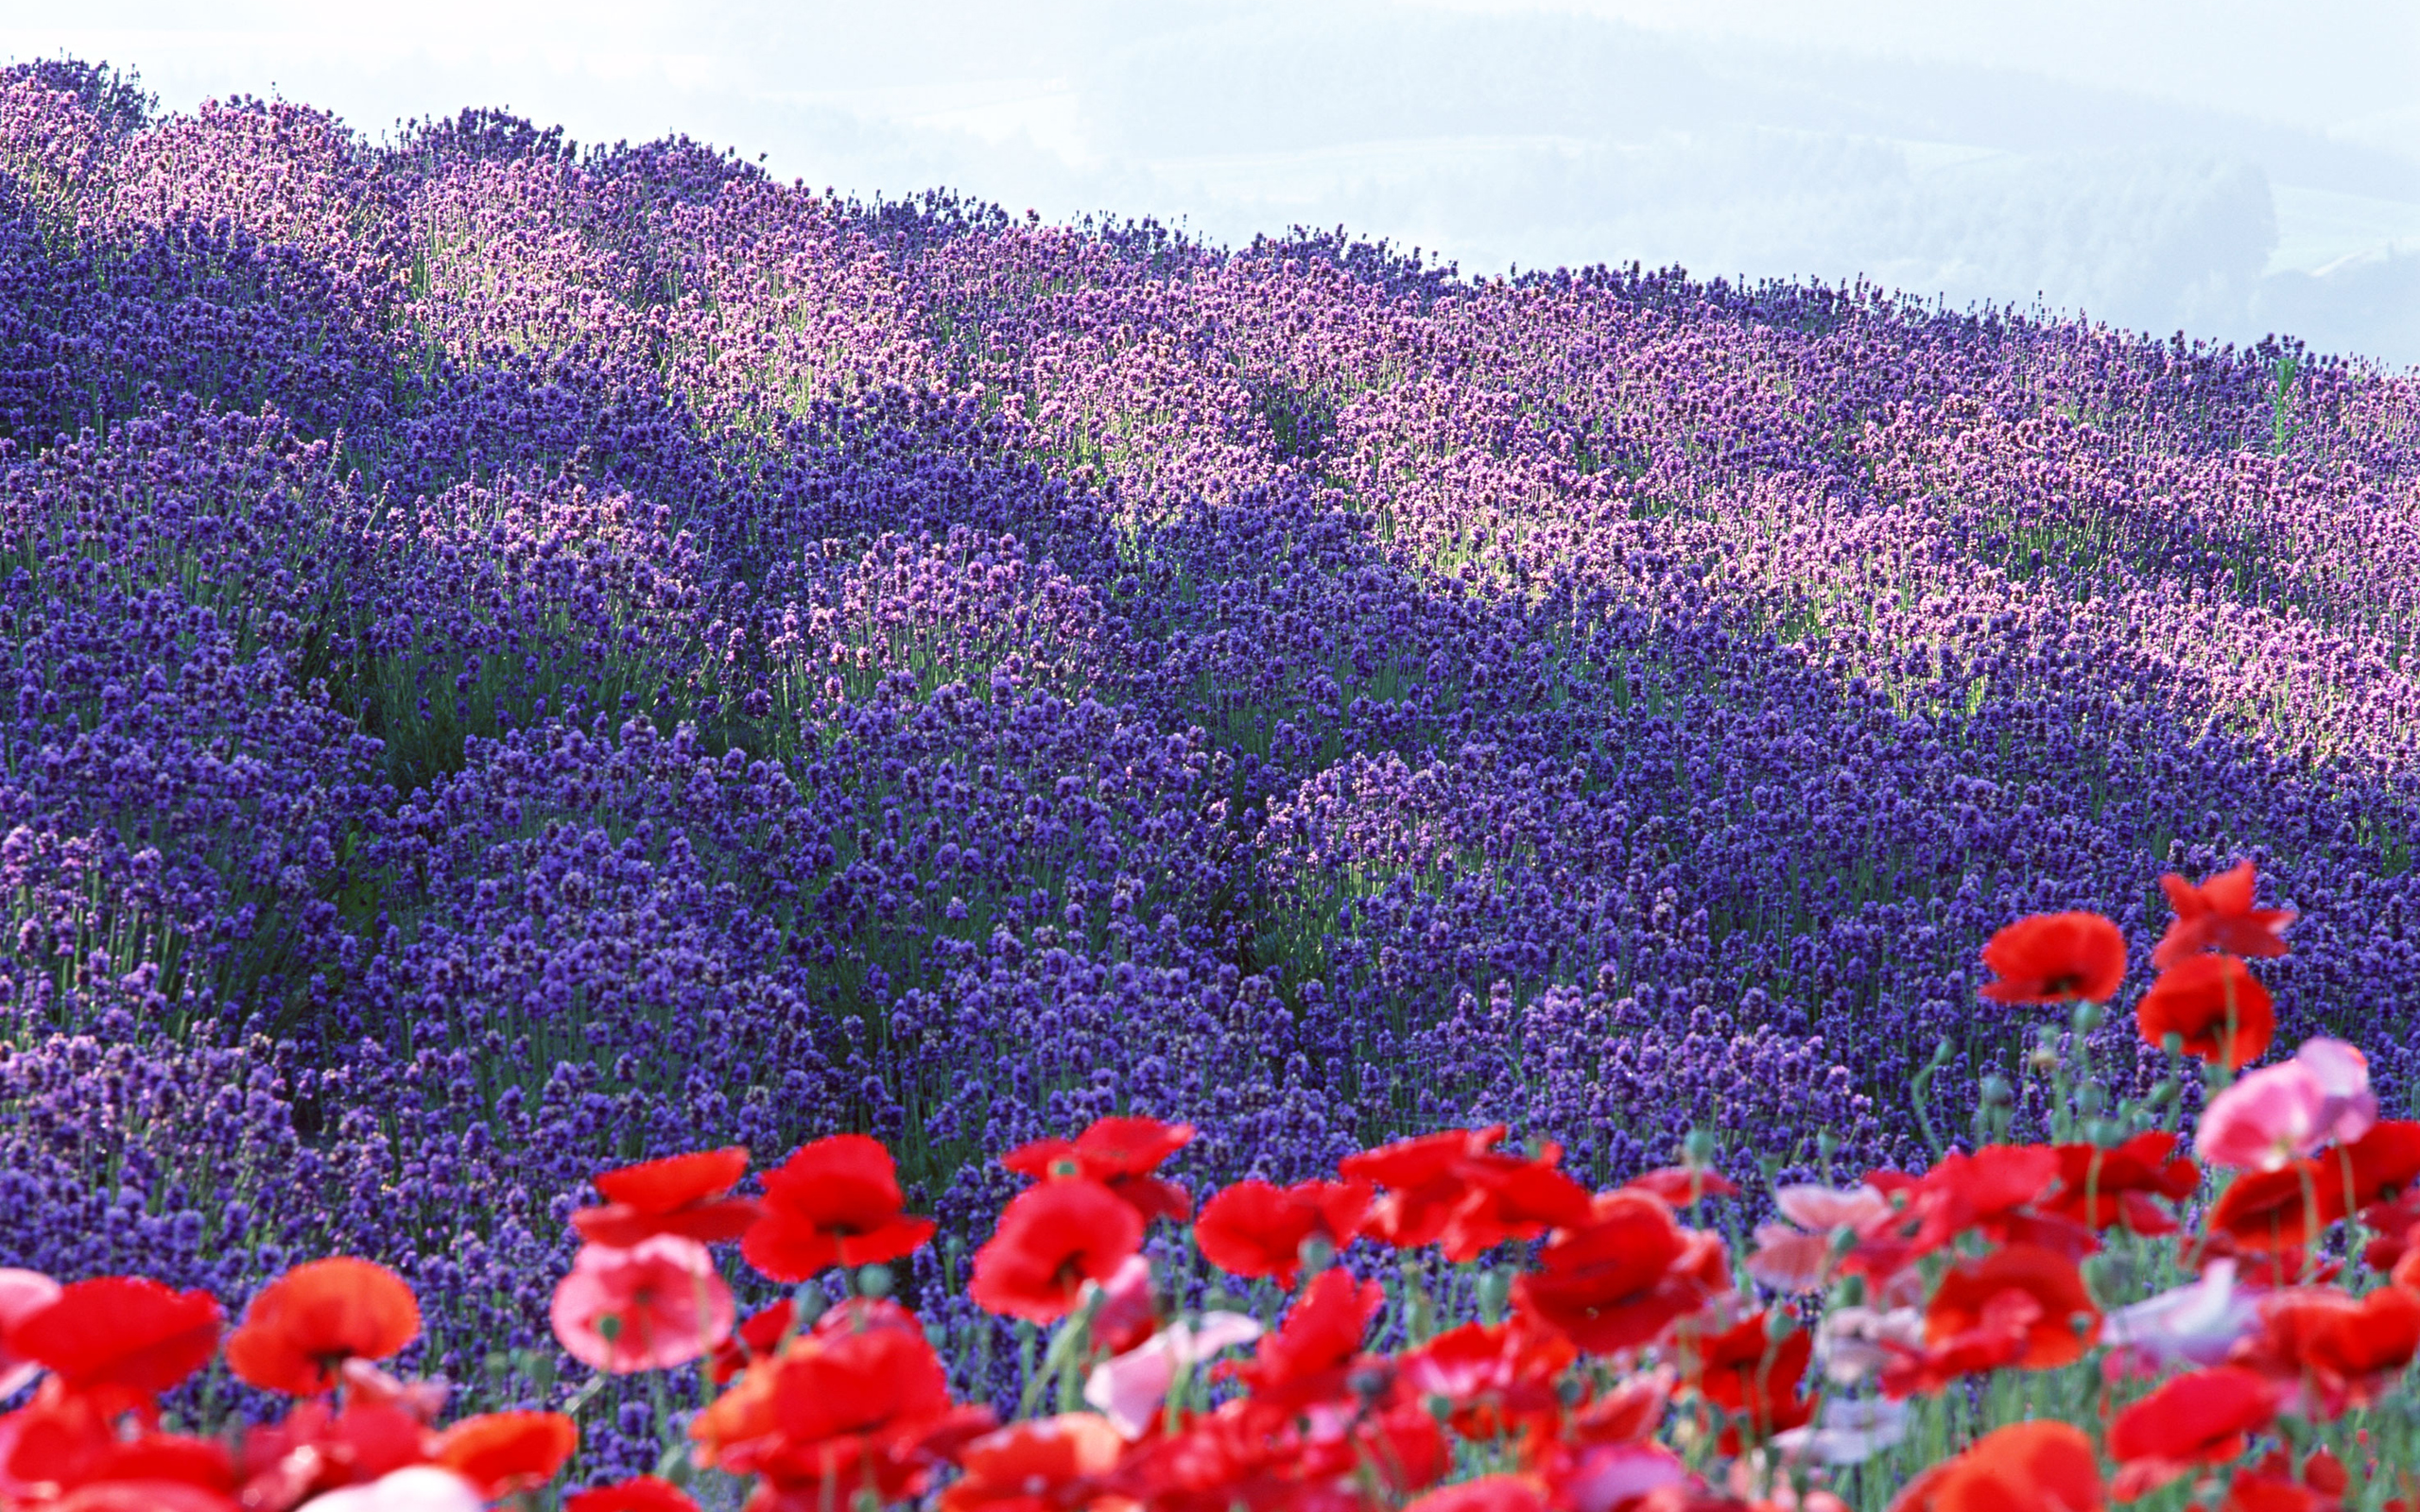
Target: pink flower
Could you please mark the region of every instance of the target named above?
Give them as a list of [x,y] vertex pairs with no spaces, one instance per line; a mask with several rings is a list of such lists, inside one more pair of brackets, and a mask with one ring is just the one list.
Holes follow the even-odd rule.
[[448,1470],[430,1465],[417,1465],[395,1470],[370,1484],[340,1488],[304,1503],[301,1512],[479,1512],[485,1503],[466,1481]]
[[1261,1336],[1261,1325],[1244,1314],[1214,1311],[1203,1314],[1198,1327],[1174,1322],[1137,1347],[1095,1367],[1087,1379],[1083,1393],[1086,1402],[1103,1414],[1127,1438],[1140,1437],[1158,1413],[1179,1371],[1201,1364],[1226,1349],[1249,1343]]
[[8,1332],[17,1322],[59,1297],[62,1287],[46,1275],[29,1270],[0,1267],[0,1400],[9,1397],[37,1378],[43,1366],[12,1353],[5,1344]]
[[1828,1233],[1806,1233],[1784,1224],[1761,1224],[1753,1231],[1756,1247],[1745,1258],[1745,1267],[1755,1280],[1777,1291],[1801,1294],[1822,1290],[1830,1281],[1835,1244]]
[[1890,1204],[1880,1192],[1869,1184],[1842,1190],[1806,1184],[1779,1186],[1773,1190],[1775,1204],[1784,1216],[1803,1228],[1823,1233],[1846,1228],[1862,1230],[1865,1227],[1891,1213]]
[[2196,1150],[2209,1163],[2265,1172],[2278,1170],[2331,1143],[2357,1140],[2377,1122],[2377,1101],[2369,1086],[2365,1057],[2354,1047],[2340,1040],[2317,1039],[2308,1041],[2291,1060],[2255,1071],[2211,1099],[2203,1115],[2195,1139]]
[[1807,1459],[1833,1466],[1856,1465],[1905,1440],[1910,1411],[1908,1403],[1880,1399],[1824,1400],[1818,1422],[1785,1431],[1772,1438],[1773,1447],[1789,1461]]
[[628,1249],[584,1245],[555,1294],[551,1309],[553,1330],[568,1353],[595,1368],[619,1373],[673,1367],[698,1359],[731,1335],[736,1316],[734,1297],[716,1271],[707,1246],[692,1239],[663,1233]]
[[1686,1489],[1696,1482],[1686,1464],[1659,1444],[1617,1443],[1582,1450],[1570,1466],[1553,1476],[1559,1503],[1580,1512],[1605,1512],[1634,1504],[1656,1491]]
[[1818,1340],[1826,1377],[1839,1385],[1855,1385],[1900,1356],[1922,1350],[1925,1341],[1925,1316],[1915,1306],[1883,1308],[1850,1305],[1828,1309],[1818,1327]]
[[2100,1341],[2110,1349],[2105,1367],[2116,1374],[2154,1375],[2178,1363],[2208,1367],[2224,1362],[2235,1344],[2256,1329],[2259,1320],[2256,1298],[2236,1286],[2236,1262],[2224,1260],[2210,1263],[2198,1280],[2104,1314]]

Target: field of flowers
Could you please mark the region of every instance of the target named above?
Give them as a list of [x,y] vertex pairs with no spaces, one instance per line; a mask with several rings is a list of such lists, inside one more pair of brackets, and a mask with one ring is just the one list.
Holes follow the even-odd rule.
[[[1653,1230],[1663,1361],[1558,1374],[1571,1347],[1502,1335],[1528,1407],[1450,1392],[1459,1448],[1348,1429],[1335,1484],[1248,1494],[1218,1482],[1153,1503],[1187,1512],[1409,1497],[1437,1480],[1373,1467],[1435,1452],[1479,1493],[1616,1512],[1604,1446],[1645,1442],[1623,1382],[1679,1393],[1671,1453],[1718,1483],[1800,1400],[1768,1388],[1776,1360],[1843,1357],[1747,1265],[1775,1223],[1824,1234],[1821,1282],[1926,1285],[2022,1244],[2059,1260],[2034,1313],[2077,1299],[2095,1316],[2182,1286],[2239,1324],[2255,1442],[2204,1444],[2308,1490],[2319,1424],[2360,1421],[2362,1442],[2414,1443],[2388,1364],[2321,1388],[2209,1265],[2261,1287],[2346,1276],[2375,1286],[2351,1218],[2411,1175],[2308,1160],[2420,1101],[2420,381],[2278,343],[2215,349],[2008,313],[1945,314],[1871,287],[1739,286],[1635,269],[1465,280],[1340,232],[1206,247],[1150,222],[1051,225],[944,196],[876,204],[774,181],[688,140],[583,148],[484,111],[411,126],[383,143],[282,102],[163,115],[107,70],[47,62],[0,71],[0,1384],[54,1395],[78,1367],[139,1407],[165,1390],[169,1427],[273,1417],[277,1389],[434,1407],[365,1360],[451,1385],[451,1411],[575,1412],[570,1483],[691,1474],[690,1420],[713,1383],[683,1356],[675,1374],[596,1372],[563,1355],[565,1277],[649,1253],[696,1287],[696,1349],[809,1282],[727,1355],[773,1375],[829,1326],[939,1349],[885,1494],[1027,1512],[1139,1494],[1097,1465],[989,1494],[970,1418],[1076,1407],[1124,1289],[987,1303],[978,1254],[1003,1207],[1063,1185],[1181,1182],[1189,1197],[1138,1208],[1070,1272],[1148,1256],[1179,1404],[1359,1402],[1369,1422],[1398,1404],[1352,1363],[1364,1305],[1347,1275],[1391,1279],[1374,1346],[1400,1358],[1547,1285],[1512,1274],[1550,1231],[1538,1276],[1595,1234]],[[2220,1028],[2207,1077],[2135,1012],[2180,876],[2187,911],[2292,910],[2291,951],[2259,970],[2275,1055],[2328,1095],[2281,1134],[2269,1116],[2240,1160],[2196,1156],[2273,1181],[2298,1173],[2265,1246],[2237,1235],[2213,1255],[2200,1172],[2123,1143],[2144,1127],[2190,1133],[2232,1074]],[[759,1169],[870,1134],[930,1240],[823,1263],[701,1261],[736,1236],[646,1223],[582,1248],[601,1170],[745,1145]],[[2113,1400],[2099,1339],[2016,1377],[1961,1373],[1934,1358],[1965,1334],[1968,1372],[2021,1363],[1990,1285],[1969,1318],[1916,1344],[1912,1435],[1835,1484],[1879,1507],[1910,1473],[2029,1410],[2084,1423]],[[1304,1197],[1318,1272],[1295,1311],[1186,1229],[1194,1197],[1319,1179],[1396,1214],[1391,1238]],[[324,1309],[359,1316],[278,1372],[212,1360],[221,1300],[239,1317],[270,1280],[320,1256],[376,1263],[311,1272]],[[9,1320],[56,1304],[43,1279],[157,1278],[83,1312],[139,1332],[153,1309],[166,1353],[118,1373]],[[2070,949],[2095,972],[1989,996],[1983,943],[2017,920],[2083,910],[2114,926]],[[1918,1243],[1949,1147],[2036,1149]],[[748,1154],[632,1179],[670,1207],[753,1203]],[[2146,1204],[2121,1214],[2039,1149],[2135,1149]],[[551,1452],[554,1419],[493,1418],[448,1464]],[[1270,1331],[1241,1379],[1195,1382],[1187,1341]],[[865,1486],[826,1468],[751,1504],[834,1512]],[[1505,1125],[1415,1181],[1390,1142]],[[1492,1194],[1439,1255],[1421,1181]],[[994,1157],[1098,1125],[1116,1159]],[[1501,1447],[1551,1406],[1564,1461]],[[2204,963],[2271,955],[2274,936],[2211,936]],[[1735,1388],[1706,1388],[1705,1352],[1754,1349]],[[0,1499],[74,1500],[0,1466]],[[223,1503],[283,1508],[340,1480]]]

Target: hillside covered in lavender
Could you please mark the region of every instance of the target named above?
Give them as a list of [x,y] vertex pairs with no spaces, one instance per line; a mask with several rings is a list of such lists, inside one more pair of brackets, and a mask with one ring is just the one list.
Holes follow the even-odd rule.
[[[2040,1113],[2028,1014],[1977,998],[1979,942],[2023,912],[2093,907],[2151,940],[2163,869],[2202,875],[2246,856],[2300,923],[2273,973],[2283,1042],[2325,1030],[2359,1040],[2391,1107],[2420,1095],[2420,381],[2275,342],[2213,350],[2001,312],[1943,313],[1869,286],[1735,286],[1632,268],[1475,283],[1336,232],[1207,247],[1148,224],[1048,225],[952,197],[839,202],[686,141],[593,148],[484,111],[372,140],[304,106],[240,100],[166,118],[108,70],[51,62],[0,78],[0,1262],[65,1278],[131,1268],[237,1300],[294,1259],[357,1252],[396,1266],[431,1308],[424,1363],[494,1402],[544,1390],[513,1373],[577,1242],[562,1221],[598,1166],[672,1150],[869,1130],[900,1150],[913,1202],[954,1234],[908,1282],[935,1315],[974,1326],[952,1268],[1015,1179],[976,1158],[1116,1109],[1195,1123],[1183,1178],[1299,1177],[1387,1137],[1491,1120],[1564,1144],[1583,1181],[1663,1164],[1693,1127],[1740,1174],[1862,1170],[1965,1131],[1985,1091]],[[2148,1086],[2168,1065],[2116,1022],[2093,1053]],[[620,1430],[653,1452],[643,1399]]]

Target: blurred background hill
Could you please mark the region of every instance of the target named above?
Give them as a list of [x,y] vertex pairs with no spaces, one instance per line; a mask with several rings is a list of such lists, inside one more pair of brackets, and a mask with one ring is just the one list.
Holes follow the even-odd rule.
[[281,93],[329,108],[362,129],[472,104],[502,105],[588,140],[686,134],[741,148],[783,178],[894,196],[939,184],[1057,219],[1093,210],[1157,217],[1229,241],[1301,221],[1417,245],[1477,273],[1592,263],[1683,264],[1694,274],[1868,279],[1952,302],[2042,302],[2124,326],[2237,341],[2277,331],[2398,367],[2420,360],[2420,9],[2405,0],[2320,0],[2285,9],[2240,0],[2045,0],[2022,6],[1888,0],[1224,1],[1176,6],[1106,0],[862,5],[424,4],[348,17],[285,0],[199,6],[109,0],[75,7],[0,3],[0,51],[21,60],[63,51],[133,66],[172,109],[236,92]]

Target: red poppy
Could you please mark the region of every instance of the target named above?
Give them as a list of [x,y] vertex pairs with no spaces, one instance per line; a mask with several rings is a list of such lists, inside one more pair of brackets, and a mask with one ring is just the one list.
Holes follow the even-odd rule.
[[2399,1286],[2383,1287],[2358,1300],[2335,1287],[2308,1286],[2273,1293],[2259,1302],[2261,1331],[2238,1344],[2233,1359],[2297,1395],[2296,1409],[2301,1416],[2324,1418],[2337,1417],[2349,1406],[2368,1406],[2391,1388],[2420,1352],[2420,1296]]
[[2134,1500],[2202,1466],[2225,1464],[2245,1452],[2249,1435],[2267,1427],[2276,1415],[2279,1394],[2274,1386],[2257,1372],[2235,1366],[2221,1366],[2180,1375],[2120,1412],[2108,1431],[2111,1455],[2124,1463],[2116,1487],[2120,1500]]
[[2176,1201],[2191,1194],[2200,1185],[2200,1170],[2192,1160],[2173,1155],[2178,1138],[2169,1131],[2147,1131],[2113,1147],[2080,1143],[2057,1146],[2059,1184],[2056,1194],[2039,1204],[2040,1211],[2100,1230],[2118,1224],[2136,1235],[2158,1236],[2177,1231],[2178,1221],[2152,1199],[2158,1196]]
[[2196,886],[2174,873],[2160,878],[2176,916],[2153,952],[2152,965],[2163,970],[2193,954],[2212,949],[2239,955],[2272,957],[2288,953],[2281,932],[2297,917],[2292,910],[2263,910],[2252,908],[2256,881],[2254,864],[2247,860]]
[[942,1364],[923,1332],[903,1309],[887,1306],[861,1310],[790,1344],[778,1359],[752,1368],[737,1388],[716,1400],[691,1423],[704,1461],[735,1474],[762,1474],[776,1504],[851,1504],[863,1491],[885,1503],[923,1492],[931,1467],[942,1456],[996,1426],[988,1410],[952,1407]]
[[268,1284],[252,1297],[240,1325],[226,1338],[226,1362],[236,1378],[260,1388],[302,1397],[335,1386],[347,1360],[377,1361],[396,1353],[420,1334],[421,1315],[411,1288],[388,1268],[361,1258],[337,1257],[298,1265]]
[[[1971,1155],[1952,1151],[1909,1188],[1903,1214],[1916,1225],[1909,1243],[1913,1256],[1929,1253],[1972,1231],[1996,1242],[2017,1239],[2040,1242],[2035,1233],[2011,1231],[2025,1227],[2022,1211],[2038,1201],[2057,1179],[2061,1160],[2056,1151],[2046,1145],[1986,1145]],[[2074,1236],[2061,1235],[2060,1248],[2072,1247]],[[2084,1235],[2082,1247],[2088,1250],[2092,1242]]]
[[1712,1169],[1685,1165],[1662,1167],[1645,1172],[1623,1184],[1632,1189],[1651,1193],[1677,1210],[1687,1208],[1705,1198],[1736,1196],[1740,1191],[1737,1185]]
[[2045,1003],[2075,998],[2099,1003],[2115,995],[2122,982],[2126,965],[2125,940],[2118,926],[2098,913],[2072,911],[2022,918],[1998,931],[1984,946],[1980,956],[1997,978],[1978,989],[1981,996],[2007,1004]]
[[289,1506],[320,1491],[375,1480],[390,1471],[427,1461],[433,1438],[421,1417],[390,1403],[365,1404],[354,1396],[339,1412],[326,1397],[305,1401],[277,1422],[250,1430],[243,1438],[241,1473],[247,1499],[270,1506]]
[[968,1296],[987,1311],[1045,1324],[1072,1312],[1086,1280],[1106,1285],[1140,1246],[1144,1221],[1134,1208],[1097,1182],[1079,1178],[1045,1181],[1019,1194],[1001,1213],[993,1236],[976,1254]]
[[2245,1173],[2238,1176],[2211,1207],[2203,1222],[2205,1233],[2223,1237],[2234,1250],[2254,1255],[2303,1249],[2346,1213],[2343,1177],[2326,1157],[2317,1160],[2297,1160],[2273,1171]]
[[740,1321],[731,1335],[714,1349],[710,1366],[716,1385],[725,1384],[752,1361],[771,1355],[791,1329],[796,1309],[793,1300],[786,1296]]
[[2411,1249],[2420,1245],[2420,1189],[2408,1188],[2394,1198],[2374,1203],[2359,1211],[2360,1221],[2375,1234],[2365,1245],[2361,1256],[2364,1263],[2380,1272],[2392,1271]]
[[1886,1396],[1893,1400],[1938,1392],[1962,1377],[1985,1373],[2014,1365],[2025,1355],[2046,1311],[2039,1300],[2025,1291],[2012,1288],[1994,1292],[1972,1315],[1960,1315],[1956,1326],[1938,1332],[1928,1331],[1923,1348],[1914,1349],[1890,1337],[1877,1341],[1886,1357],[1877,1381]]
[[510,1411],[482,1415],[460,1420],[435,1438],[433,1461],[465,1479],[487,1501],[539,1487],[554,1477],[578,1446],[579,1435],[575,1420],[561,1412]]
[[1451,1262],[1468,1262],[1507,1240],[1535,1238],[1549,1228],[1584,1221],[1591,1208],[1588,1191],[1557,1168],[1561,1147],[1548,1142],[1535,1158],[1494,1152],[1507,1129],[1501,1125],[1475,1131],[1453,1131],[1404,1141],[1345,1158],[1339,1171],[1349,1182],[1366,1182],[1386,1189],[1372,1206],[1363,1232],[1396,1248],[1412,1248],[1437,1242]]
[[2330,1167],[2343,1185],[2343,1203],[2347,1209],[2358,1209],[2400,1196],[2420,1176],[2420,1122],[2386,1121],[2376,1124],[2359,1139],[2336,1152],[2321,1151],[2314,1159],[2320,1164]]
[[224,1314],[216,1299],[200,1289],[178,1292],[147,1278],[113,1276],[70,1283],[52,1300],[16,1321],[7,1340],[9,1353],[46,1366],[67,1391],[103,1394],[129,1406],[140,1405],[182,1382],[209,1361],[216,1349]]
[[[2309,1452],[2297,1470],[2290,1452],[2279,1446],[2252,1466],[2236,1471],[2218,1512],[2339,1512],[2351,1478],[2341,1461],[2324,1446]],[[2392,1497],[2380,1503],[2385,1512],[2410,1512],[2410,1503]]]
[[575,1211],[570,1221],[585,1242],[614,1247],[630,1248],[657,1234],[670,1234],[710,1244],[740,1237],[757,1218],[758,1205],[752,1199],[729,1197],[730,1189],[746,1174],[750,1153],[744,1145],[716,1150],[685,1154],[619,1168],[593,1178],[606,1205]]
[[2106,1495],[2092,1441],[2082,1430],[2061,1421],[2034,1420],[2009,1425],[1984,1436],[1956,1457],[1927,1470],[1907,1486],[1891,1503],[1892,1512],[2101,1512]]
[[932,1220],[903,1215],[903,1198],[891,1155],[880,1142],[859,1134],[842,1134],[809,1143],[764,1177],[763,1213],[745,1233],[741,1251],[750,1263],[771,1280],[803,1282],[835,1265],[854,1266],[897,1260],[922,1246],[935,1230]]
[[1668,1206],[1647,1193],[1618,1190],[1597,1195],[1586,1221],[1557,1232],[1539,1253],[1537,1268],[1515,1277],[1512,1293],[1514,1309],[1565,1334],[1584,1352],[1605,1353],[1652,1343],[1677,1318],[1697,1309],[1722,1287],[1709,1280],[1703,1246],[1677,1226]]
[[6,1505],[57,1507],[59,1492],[76,1494],[112,1483],[149,1486],[181,1486],[217,1496],[232,1496],[235,1486],[234,1468],[227,1446],[215,1440],[147,1431],[126,1437],[117,1424],[117,1403],[46,1388],[21,1410],[0,1419],[0,1487],[46,1491]]
[[2143,1040],[2154,1046],[2162,1045],[2169,1033],[2180,1036],[2185,1053],[2237,1070],[2264,1055],[2274,1034],[2273,1009],[2270,994],[2240,959],[2230,955],[2197,954],[2186,957],[2158,977],[2137,1005],[2137,1023]]
[[1006,1168],[1037,1180],[1074,1178],[1098,1182],[1132,1206],[1147,1223],[1155,1216],[1183,1221],[1191,1211],[1190,1197],[1184,1187],[1156,1177],[1157,1167],[1193,1139],[1195,1131],[1191,1125],[1168,1124],[1139,1115],[1098,1118],[1073,1141],[1046,1139],[1020,1146],[1000,1158]]
[[1669,1403],[1670,1383],[1660,1371],[1631,1376],[1586,1401],[1567,1415],[1563,1426],[1563,1440],[1573,1447],[1645,1443],[1660,1427]]
[[2009,1364],[2027,1369],[2051,1369],[2081,1359],[2099,1335],[2101,1319],[2073,1259],[2034,1246],[2014,1245],[1985,1256],[1955,1264],[1943,1276],[1926,1310],[1927,1345],[1971,1331],[1983,1322],[1986,1306],[2003,1293],[2018,1293],[2038,1307],[2038,1314],[2027,1329],[2022,1349]]
[[1359,1355],[1362,1340],[1385,1301],[1383,1290],[1376,1281],[1358,1282],[1341,1268],[1325,1271],[1312,1280],[1288,1310],[1278,1330],[1260,1338],[1252,1361],[1231,1367],[1233,1374],[1251,1388],[1255,1402],[1265,1408],[1288,1409],[1345,1396],[1347,1373]]
[[1504,1324],[1468,1323],[1445,1332],[1395,1362],[1405,1383],[1417,1397],[1441,1399],[1450,1406],[1452,1426],[1466,1438],[1482,1441],[1511,1431],[1521,1421],[1555,1416],[1562,1406],[1557,1379],[1578,1358],[1575,1347],[1562,1334],[1529,1326],[1524,1318]]
[[1366,1212],[1372,1192],[1365,1184],[1313,1180],[1284,1188],[1249,1178],[1222,1189],[1204,1203],[1193,1228],[1194,1238],[1202,1257],[1220,1269],[1243,1278],[1274,1277],[1281,1285],[1291,1287],[1300,1270],[1302,1246],[1315,1236],[1339,1248],[1351,1241]]
[[673,1484],[652,1476],[639,1476],[569,1495],[563,1502],[562,1512],[699,1512],[698,1503]]
[[1684,1373],[1708,1401],[1745,1421],[1725,1430],[1725,1452],[1739,1452],[1743,1437],[1760,1440],[1806,1423],[1813,1417],[1814,1401],[1800,1395],[1800,1385],[1812,1355],[1813,1334],[1799,1328],[1777,1339],[1772,1334],[1768,1314],[1761,1311],[1744,1317],[1726,1331],[1696,1338]]
[[1071,1413],[1046,1418],[1011,1423],[962,1446],[955,1456],[961,1476],[941,1493],[941,1512],[1051,1512],[1088,1505],[1103,1493],[1107,1477],[1116,1469],[1125,1450],[1124,1440],[1106,1419],[1092,1413]]

